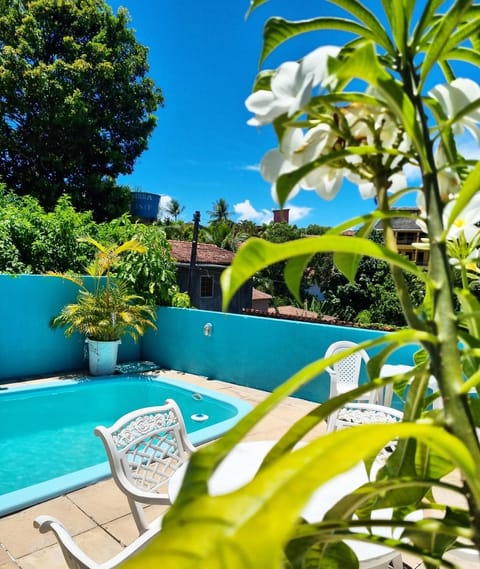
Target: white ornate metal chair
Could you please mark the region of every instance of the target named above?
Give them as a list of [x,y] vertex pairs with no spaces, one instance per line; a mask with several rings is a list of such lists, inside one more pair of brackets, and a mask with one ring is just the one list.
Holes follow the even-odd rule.
[[172,399],[167,399],[164,405],[144,408],[126,414],[109,427],[97,426],[94,430],[95,435],[102,439],[107,453],[113,478],[119,488],[127,497],[136,524],[140,533],[148,531],[153,526],[146,521],[142,504],[170,504],[166,487],[171,476],[189,457],[195,450],[188,437],[182,414],[177,404]]
[[101,563],[97,563],[92,559],[78,546],[62,523],[55,518],[50,516],[43,515],[38,517],[34,520],[33,524],[42,534],[51,531],[55,534],[66,562],[69,569],[113,569],[121,565],[136,554],[148,544],[160,531],[160,527],[156,528],[151,528],[138,537],[137,539],[108,561]]

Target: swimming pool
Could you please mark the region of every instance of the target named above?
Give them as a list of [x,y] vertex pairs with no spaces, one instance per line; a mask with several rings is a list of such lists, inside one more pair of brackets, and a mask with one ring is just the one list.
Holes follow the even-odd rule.
[[174,399],[181,409],[191,441],[196,445],[214,439],[232,427],[252,407],[246,402],[176,380],[162,377],[133,375],[55,381],[40,385],[6,387],[0,391],[0,516],[79,488],[109,476],[110,472],[103,444],[92,432],[97,425],[108,426],[125,413],[143,407],[163,404],[168,397]]

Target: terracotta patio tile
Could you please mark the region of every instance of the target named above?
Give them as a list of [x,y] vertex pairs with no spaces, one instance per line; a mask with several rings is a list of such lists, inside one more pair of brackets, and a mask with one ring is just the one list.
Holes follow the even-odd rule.
[[61,497],[36,505],[23,511],[0,519],[0,541],[14,558],[22,557],[56,542],[55,538],[52,533],[42,534],[33,526],[33,521],[38,515],[46,514],[56,517],[69,527],[70,531],[75,534],[95,527],[95,523],[66,497]]
[[[136,525],[131,515],[127,515],[102,525],[107,531],[125,546],[126,546],[133,542],[139,535]],[[158,506],[147,506],[145,509],[145,514],[148,522],[150,522],[162,515],[166,512],[169,506]]]
[[127,497],[120,491],[111,478],[90,486],[76,491],[69,494],[70,499],[80,508],[88,513],[94,521],[101,525],[126,515],[130,513]]
[[17,568],[17,566],[5,549],[4,550],[1,546],[0,549],[0,569],[10,569]]
[[[102,529],[98,527],[94,529],[77,535],[74,539],[81,549],[95,561],[101,563],[110,559],[120,552],[124,547]],[[37,569],[41,567],[47,569],[66,569],[67,567],[58,544],[39,551],[37,551],[19,559],[19,564],[22,569]]]

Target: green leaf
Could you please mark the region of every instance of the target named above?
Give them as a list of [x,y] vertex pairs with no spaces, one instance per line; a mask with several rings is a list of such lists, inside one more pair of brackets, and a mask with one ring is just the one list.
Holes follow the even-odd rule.
[[[374,32],[352,20],[339,18],[331,18],[325,17],[306,20],[292,21],[286,20],[282,18],[277,17],[269,19],[265,25],[263,46],[260,58],[261,65],[271,53],[284,42],[296,36],[309,32],[313,32],[327,30],[335,30],[348,32],[360,37],[374,41],[379,39]],[[389,43],[383,47],[387,50],[391,47]]]
[[[223,295],[223,310],[227,308],[231,299],[240,286],[255,275],[260,270],[275,263],[293,258],[324,252],[333,252],[350,253],[353,247],[357,254],[373,257],[387,262],[415,275],[422,280],[426,280],[425,273],[416,265],[403,256],[395,253],[386,248],[367,239],[332,235],[323,235],[316,237],[310,237],[280,244],[271,243],[258,238],[252,238],[245,242],[235,256],[231,265],[221,274],[221,280]],[[347,278],[353,276],[346,274]]]
[[431,41],[420,69],[419,84],[420,89],[426,81],[431,70],[437,61],[445,59],[445,48],[448,44],[449,40],[458,24],[462,22],[465,13],[471,5],[471,0],[457,0],[446,14],[440,21],[435,34]]
[[478,50],[464,47],[456,47],[447,52],[446,58],[465,62],[473,65],[480,68],[480,55]]
[[[355,251],[350,253],[334,253],[334,262],[338,269],[345,275],[350,275],[350,280],[353,281],[359,266],[362,256],[357,254]],[[368,236],[374,228],[377,222],[373,219],[370,223],[366,223],[356,232],[356,237],[363,237],[367,238]]]
[[285,266],[284,275],[285,281],[289,289],[295,297],[298,302],[301,302],[300,293],[300,287],[304,272],[307,267],[312,255],[306,255],[304,256],[299,256],[289,260]]
[[366,27],[373,35],[376,42],[393,55],[395,54],[395,50],[387,33],[386,33],[384,25],[377,19],[373,13],[357,0],[329,0],[334,4],[343,8],[364,23]]
[[382,430],[376,425],[367,425],[339,431],[317,439],[306,445],[282,456],[260,471],[251,482],[234,492],[219,496],[207,496],[206,486],[202,491],[188,482],[196,467],[195,462],[203,457],[203,449],[194,454],[182,490],[184,497],[173,504],[164,519],[162,530],[156,539],[134,559],[125,564],[126,568],[138,566],[144,569],[157,568],[160,560],[164,569],[216,568],[243,569],[248,566],[281,568],[285,547],[301,513],[313,492],[323,483],[356,465],[360,460],[377,452],[394,437],[416,437],[435,448],[457,464],[463,471],[469,483],[478,486],[476,480],[480,475],[463,443],[439,427],[428,425],[398,423],[382,425]]
[[248,18],[251,13],[257,8],[263,4],[269,1],[270,0],[250,0],[250,5],[246,14],[246,18]]
[[437,9],[440,5],[444,3],[444,0],[431,0],[425,4],[423,11],[416,24],[412,42],[412,46],[420,46],[422,41],[422,36],[426,30],[430,28]]

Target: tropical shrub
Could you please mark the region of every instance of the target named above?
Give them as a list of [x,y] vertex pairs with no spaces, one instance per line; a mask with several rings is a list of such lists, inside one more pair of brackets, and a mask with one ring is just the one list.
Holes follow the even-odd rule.
[[115,269],[128,286],[130,291],[143,297],[151,305],[170,305],[176,290],[176,267],[170,253],[170,246],[162,229],[156,225],[147,225],[132,222],[130,216],[126,214],[109,222],[95,223],[91,212],[77,212],[71,204],[71,198],[66,195],[60,198],[52,212],[46,212],[37,199],[31,196],[17,196],[0,185],[0,272],[16,274],[28,273],[39,274],[50,272],[81,274],[95,257],[95,250],[83,237],[88,236],[106,246],[136,238],[145,248],[143,256],[127,250],[120,265]]
[[80,277],[69,274],[49,273],[50,275],[69,280],[78,286],[77,301],[63,307],[60,313],[51,320],[51,327],[65,327],[65,337],[71,337],[73,333],[77,332],[92,340],[99,341],[116,341],[129,334],[135,342],[149,328],[155,329],[156,312],[153,306],[146,304],[142,297],[132,292],[128,282],[115,276],[114,269],[122,264],[124,254],[143,254],[146,250],[137,240],[130,240],[118,245],[106,247],[91,238],[85,238],[85,242],[97,248],[94,259],[85,272],[93,279],[93,286]]

